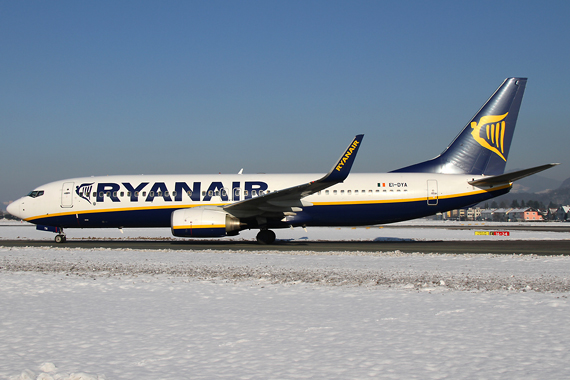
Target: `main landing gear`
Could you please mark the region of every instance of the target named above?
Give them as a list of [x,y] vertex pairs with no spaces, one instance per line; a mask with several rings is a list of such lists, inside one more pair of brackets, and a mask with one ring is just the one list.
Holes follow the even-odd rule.
[[272,231],[267,229],[263,229],[261,230],[260,230],[256,237],[258,243],[264,245],[272,244],[274,243],[276,238],[276,234]]

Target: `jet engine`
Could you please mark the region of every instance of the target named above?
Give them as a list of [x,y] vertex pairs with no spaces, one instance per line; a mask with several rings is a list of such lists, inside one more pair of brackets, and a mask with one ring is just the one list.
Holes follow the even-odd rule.
[[222,210],[199,207],[188,209],[181,209],[173,212],[171,218],[171,228],[173,236],[182,237],[220,237],[228,235],[238,235],[241,225],[239,219]]

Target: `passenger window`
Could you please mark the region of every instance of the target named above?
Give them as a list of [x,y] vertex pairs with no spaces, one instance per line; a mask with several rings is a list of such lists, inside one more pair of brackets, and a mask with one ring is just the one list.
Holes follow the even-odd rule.
[[329,195],[329,190],[325,190],[325,195]]
[[248,190],[244,190],[244,196],[248,196]]
[[333,194],[336,195],[337,194],[337,190],[333,190]]
[[213,196],[213,191],[211,190],[208,191],[208,196],[211,196],[209,197]]
[[257,191],[256,190],[252,190],[252,196],[257,196]]
[[103,191],[100,191],[99,193],[99,197],[103,197],[104,195]]
[[192,196],[192,192],[193,191],[189,190],[188,189],[187,194],[190,198]]
[[264,195],[264,191],[262,190],[260,190],[259,193],[260,196]]
[[142,195],[143,197],[146,196],[146,191],[143,191]]
[[219,196],[219,191],[215,191],[215,196]]
[[206,195],[206,191],[202,191],[202,196],[205,196]]
[[227,194],[225,190],[221,190],[223,191],[221,193],[223,197],[227,196]]
[[344,194],[345,190],[341,190],[341,192],[340,190],[341,194]]
[[[351,194],[351,190],[347,190],[347,194],[350,195]],[[357,192],[357,191],[356,190],[356,192]]]
[[113,193],[113,197],[116,198],[117,197],[117,193],[115,190]]

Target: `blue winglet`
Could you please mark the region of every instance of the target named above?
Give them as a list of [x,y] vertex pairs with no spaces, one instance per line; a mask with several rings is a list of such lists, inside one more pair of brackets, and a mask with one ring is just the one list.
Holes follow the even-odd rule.
[[355,137],[335,165],[324,178],[322,178],[320,182],[342,182],[346,179],[349,174],[364,136],[363,134],[355,136]]

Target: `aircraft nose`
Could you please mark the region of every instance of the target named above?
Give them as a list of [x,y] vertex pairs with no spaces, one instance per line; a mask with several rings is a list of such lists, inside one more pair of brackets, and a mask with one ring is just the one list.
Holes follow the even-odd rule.
[[18,208],[19,203],[20,202],[16,201],[11,203],[7,206],[7,212],[14,216],[19,217],[20,217],[19,212],[19,206]]

